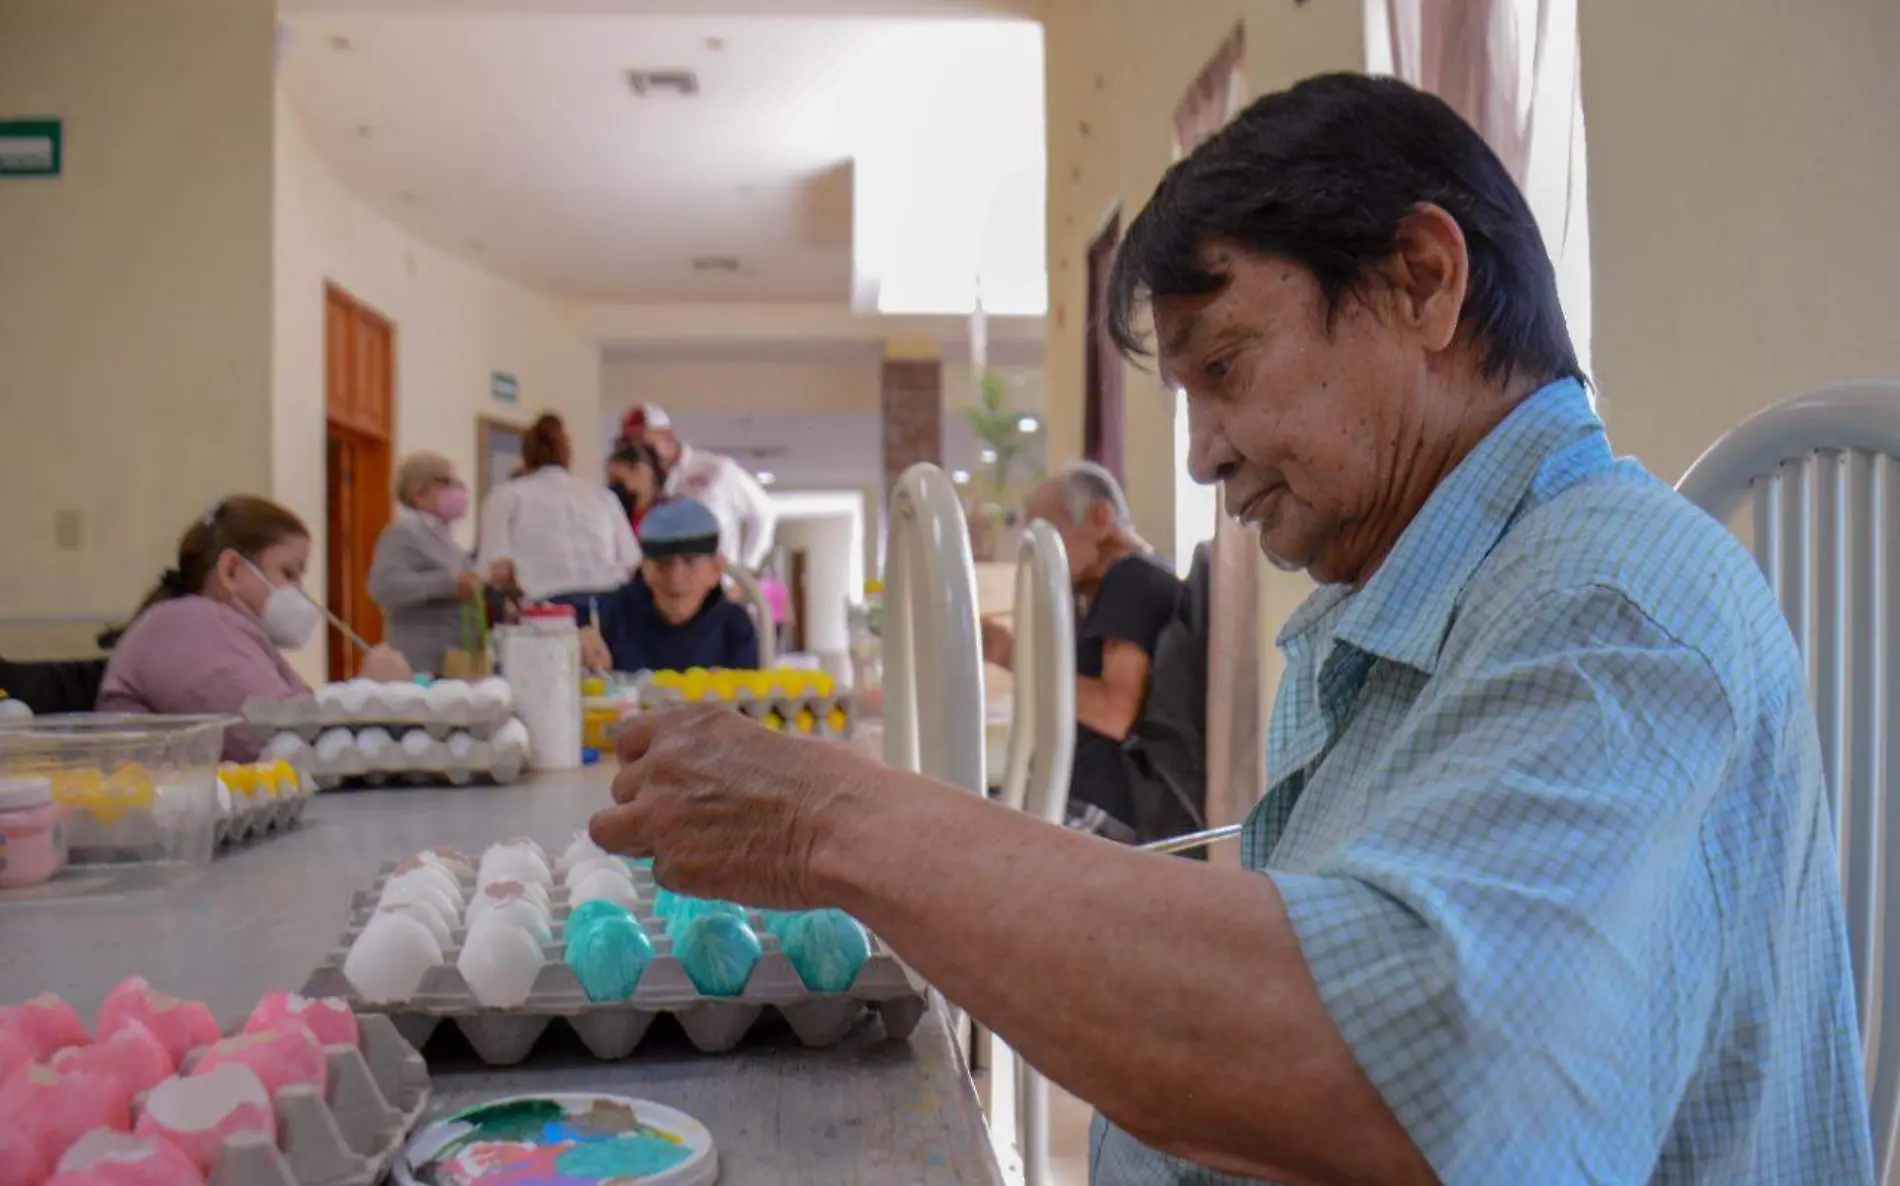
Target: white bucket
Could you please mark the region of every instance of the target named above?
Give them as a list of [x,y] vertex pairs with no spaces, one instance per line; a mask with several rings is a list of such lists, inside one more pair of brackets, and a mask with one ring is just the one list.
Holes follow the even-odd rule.
[[498,655],[503,677],[511,689],[515,714],[524,723],[529,737],[528,766],[537,772],[579,769],[582,759],[581,668],[579,634],[573,612],[569,607],[534,607],[526,611],[522,624],[497,629]]

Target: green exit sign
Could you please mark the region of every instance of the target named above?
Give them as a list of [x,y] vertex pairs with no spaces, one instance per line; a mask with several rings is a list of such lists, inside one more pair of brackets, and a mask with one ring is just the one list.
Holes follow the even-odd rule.
[[60,174],[63,162],[63,131],[61,121],[56,119],[15,119],[0,121],[0,177],[54,177]]

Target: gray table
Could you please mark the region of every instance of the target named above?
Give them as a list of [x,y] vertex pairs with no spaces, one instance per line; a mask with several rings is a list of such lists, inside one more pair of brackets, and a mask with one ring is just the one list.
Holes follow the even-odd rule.
[[[605,772],[590,772],[513,787],[342,793],[318,796],[298,829],[219,856],[209,869],[152,889],[101,880],[76,897],[67,885],[59,898],[0,894],[0,1000],[18,1000],[50,988],[89,1017],[107,990],[126,975],[140,974],[174,995],[206,1000],[224,1021],[236,1020],[271,987],[298,987],[343,931],[350,893],[367,885],[382,863],[430,845],[454,845],[475,854],[496,839],[529,834],[546,845],[573,833],[605,798]],[[491,1071],[450,1052],[433,1066],[441,1108],[523,1091],[609,1089],[678,1107],[708,1124],[722,1152],[722,1185],[814,1183],[831,1186],[1001,1183],[975,1093],[939,1009],[934,1009],[906,1043],[887,1042],[874,1022],[831,1051],[806,1051],[784,1030],[767,1029],[727,1056],[705,1056],[661,1037],[626,1060],[605,1064],[548,1039],[523,1068]]]

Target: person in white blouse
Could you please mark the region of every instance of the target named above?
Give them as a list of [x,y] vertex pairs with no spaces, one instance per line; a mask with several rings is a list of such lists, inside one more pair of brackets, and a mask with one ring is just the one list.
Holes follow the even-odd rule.
[[656,449],[667,473],[664,496],[692,498],[710,508],[721,525],[720,551],[729,564],[737,564],[756,574],[772,551],[777,514],[769,493],[738,462],[724,455],[697,450],[681,442],[665,410],[657,404],[640,404],[631,409],[622,420],[622,438],[630,442],[646,442]]
[[641,554],[626,516],[609,489],[570,473],[571,447],[563,422],[553,414],[542,414],[527,431],[523,446],[524,473],[496,488],[484,501],[479,527],[478,567],[498,587],[517,588],[528,600],[561,602],[585,611],[589,598],[621,586],[639,566]]

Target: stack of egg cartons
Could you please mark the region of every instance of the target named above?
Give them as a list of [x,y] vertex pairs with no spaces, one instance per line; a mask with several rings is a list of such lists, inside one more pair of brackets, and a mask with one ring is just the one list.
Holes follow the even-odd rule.
[[708,701],[727,704],[772,729],[806,735],[848,739],[852,735],[856,714],[853,693],[840,689],[826,672],[786,668],[751,670],[693,668],[685,671],[659,671],[642,674],[638,684],[641,709],[651,710],[679,703]]
[[[300,818],[314,788],[311,778],[292,758],[295,749],[275,739],[255,763],[221,763],[218,772],[218,799],[219,817],[216,841],[220,847],[290,827]],[[300,744],[301,739],[292,734],[280,735]]]
[[520,778],[529,752],[526,726],[512,713],[512,697],[506,681],[492,677],[474,681],[442,679],[427,686],[359,679],[325,684],[311,698],[248,701],[244,711],[253,728],[273,732],[265,748],[266,756],[290,760],[326,790],[348,780],[377,785],[395,782],[464,785],[479,779],[505,784]]

